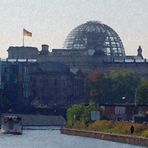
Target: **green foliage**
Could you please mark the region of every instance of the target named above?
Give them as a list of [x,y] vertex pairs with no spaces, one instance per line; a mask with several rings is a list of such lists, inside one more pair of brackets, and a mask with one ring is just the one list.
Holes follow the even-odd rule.
[[103,73],[97,70],[93,72],[90,76],[89,82],[90,86],[90,92],[89,99],[92,101],[97,103],[98,104],[102,102],[103,101],[104,91],[103,92],[104,77]]
[[80,121],[76,121],[73,126],[73,128],[77,129],[81,129],[82,130],[86,129],[86,124],[84,122]]
[[141,135],[141,136],[146,137],[148,137],[148,129],[146,130],[144,130]]
[[80,116],[82,113],[84,109],[84,105],[78,104],[77,105],[73,105],[72,107],[68,109],[67,114],[67,121],[68,127],[72,127],[74,123],[76,120],[80,120]]
[[148,80],[141,80],[141,82],[137,89],[137,94],[136,99],[137,103],[142,104],[148,104]]
[[96,121],[88,126],[89,131],[90,130],[101,131],[105,131],[109,129],[112,129],[113,128],[113,124],[112,121],[111,121],[100,120]]
[[[107,97],[109,102],[112,102],[113,101],[117,103],[123,103],[127,102],[130,103],[134,102],[135,91],[139,83],[139,79],[134,77],[131,73],[124,71],[118,71],[120,72],[115,72],[110,75],[107,77],[106,78],[106,83],[107,81],[106,86],[107,88],[105,89],[106,91],[106,97]],[[122,100],[122,97],[125,97],[125,100]],[[107,87],[108,88],[110,89],[108,91]]]
[[80,123],[86,125],[87,127],[87,125],[91,120],[91,111],[95,109],[95,104],[93,103],[91,104],[90,104],[87,106],[81,105],[83,104],[78,104],[74,105],[70,108],[68,109],[67,114],[67,123],[68,127],[73,127],[75,125],[76,127],[76,123]]
[[91,111],[95,109],[95,105],[93,102],[92,104],[88,104],[90,105],[84,107],[84,110],[82,114],[81,115],[80,121],[81,120],[85,125],[89,125],[88,124],[91,120]]
[[88,127],[89,130],[98,131],[105,132],[114,133],[125,134],[129,135],[130,133],[130,129],[131,125],[133,125],[135,130],[134,133],[134,135],[139,136],[146,136],[144,137],[148,136],[148,127],[146,125],[134,123],[127,122],[123,122],[109,121],[102,120],[98,121],[94,121],[96,122],[90,124]]
[[[140,82],[140,79],[133,76],[133,74],[129,72],[125,71],[119,71],[113,72],[109,75],[108,76],[104,76],[101,72],[97,71],[94,71],[90,77],[90,94],[89,98],[98,104],[101,103],[114,103],[112,102],[119,103],[133,103],[135,98],[135,93],[138,86]],[[123,100],[122,101],[122,97],[124,97],[127,99]]]

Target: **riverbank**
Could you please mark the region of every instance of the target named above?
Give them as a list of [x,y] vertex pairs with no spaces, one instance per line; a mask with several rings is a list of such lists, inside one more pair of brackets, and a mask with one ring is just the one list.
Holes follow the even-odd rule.
[[127,135],[116,134],[110,133],[101,132],[91,131],[81,130],[75,129],[64,128],[60,129],[60,130],[62,134],[72,135],[79,136],[88,137],[95,138],[103,140],[107,140],[115,142],[125,143],[135,145],[141,146],[145,146],[148,147],[148,138],[141,137],[137,136]]

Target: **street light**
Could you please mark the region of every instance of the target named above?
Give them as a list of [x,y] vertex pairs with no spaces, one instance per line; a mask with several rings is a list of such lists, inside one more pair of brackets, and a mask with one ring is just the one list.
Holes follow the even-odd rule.
[[136,108],[137,105],[137,89],[136,87],[134,98],[134,104]]
[[73,118],[73,125],[75,125],[76,115],[74,113]]
[[122,100],[125,100],[127,98],[124,96],[123,95]]

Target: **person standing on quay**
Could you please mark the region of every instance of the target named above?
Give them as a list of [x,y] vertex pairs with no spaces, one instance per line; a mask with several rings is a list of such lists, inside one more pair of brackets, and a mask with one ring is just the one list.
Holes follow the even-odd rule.
[[135,133],[134,132],[134,127],[135,126],[131,125],[130,130],[131,134]]

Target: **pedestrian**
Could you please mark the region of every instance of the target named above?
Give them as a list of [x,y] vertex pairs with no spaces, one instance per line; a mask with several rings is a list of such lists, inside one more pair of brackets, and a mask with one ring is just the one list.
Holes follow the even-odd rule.
[[134,132],[134,127],[135,126],[131,125],[130,130],[131,134],[135,133]]

